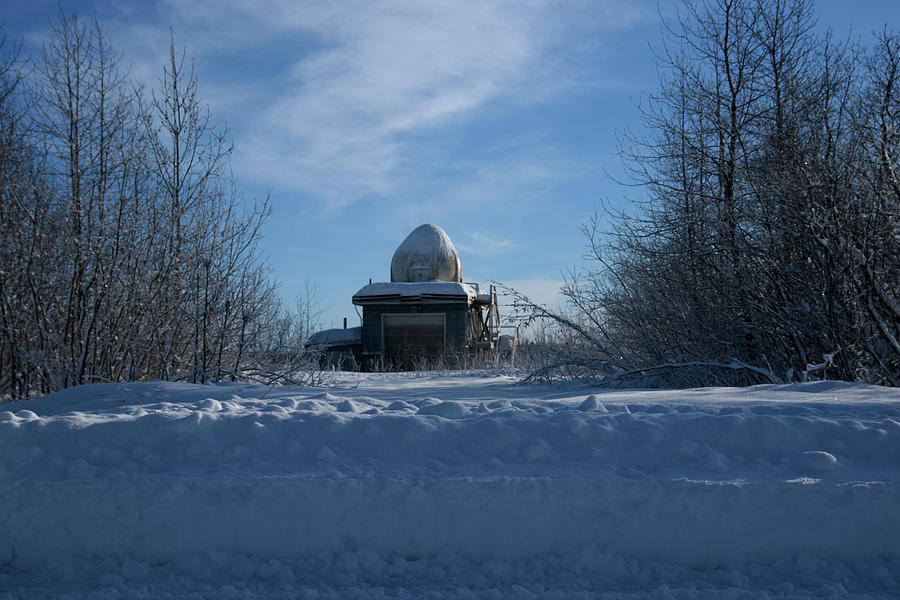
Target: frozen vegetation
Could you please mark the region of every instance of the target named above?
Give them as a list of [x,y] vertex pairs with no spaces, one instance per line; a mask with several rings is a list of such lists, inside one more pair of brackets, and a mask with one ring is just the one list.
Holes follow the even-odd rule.
[[900,390],[835,382],[677,391],[601,390],[581,385],[521,385],[513,378],[483,373],[438,374],[340,374],[328,389],[227,384],[207,385],[156,383],[87,385],[27,401],[0,405],[0,598],[620,598],[890,598],[900,592]]

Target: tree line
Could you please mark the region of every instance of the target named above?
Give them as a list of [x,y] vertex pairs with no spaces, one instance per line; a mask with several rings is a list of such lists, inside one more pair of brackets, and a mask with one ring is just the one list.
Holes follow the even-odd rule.
[[0,48],[0,399],[21,398],[88,382],[158,379],[198,382],[252,378],[287,379],[299,355],[300,342],[307,334],[283,307],[258,246],[262,226],[269,212],[268,200],[246,200],[231,172],[228,132],[217,126],[200,100],[194,68],[173,40],[157,86],[148,91],[131,80],[100,22],[59,14],[40,55],[26,61],[20,58],[21,46],[4,38]]
[[552,311],[517,297],[526,318],[551,318],[568,336],[564,351],[535,376],[551,376],[554,370],[607,381],[636,380],[662,385],[804,381],[817,376],[897,386],[900,382],[900,35],[886,26],[863,42],[817,33],[814,6],[810,0],[684,0],[674,20],[663,24],[662,44],[657,50],[659,86],[641,101],[644,134],[623,133],[621,152],[641,199],[630,210],[596,215],[585,227],[587,267],[572,273],[563,289],[569,311]]

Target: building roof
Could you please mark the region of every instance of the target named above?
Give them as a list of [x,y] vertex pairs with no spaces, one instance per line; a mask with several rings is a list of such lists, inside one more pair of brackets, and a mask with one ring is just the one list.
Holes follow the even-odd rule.
[[450,238],[440,227],[432,224],[424,224],[412,231],[395,251],[391,263],[391,282],[403,283],[432,281],[455,282],[462,282],[459,256]]
[[423,282],[384,282],[368,284],[359,290],[352,298],[353,303],[358,305],[376,303],[411,303],[448,301],[453,302],[465,301],[469,305],[477,299],[477,289],[472,285],[458,282],[436,281],[425,281]]
[[307,345],[314,346],[322,345],[327,347],[349,345],[360,342],[361,338],[361,327],[353,327],[344,329],[339,328],[323,330],[312,335],[307,342]]

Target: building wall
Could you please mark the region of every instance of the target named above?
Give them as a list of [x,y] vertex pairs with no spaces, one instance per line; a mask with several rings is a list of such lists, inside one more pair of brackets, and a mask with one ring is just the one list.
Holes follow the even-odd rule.
[[321,368],[326,369],[335,368],[341,370],[358,370],[362,362],[359,343],[351,345],[330,347],[324,350],[319,358],[319,363]]
[[470,322],[471,317],[474,313],[468,308],[465,302],[459,303],[421,304],[397,304],[369,305],[363,306],[363,318],[361,336],[364,354],[369,355],[383,352],[382,343],[382,315],[386,313],[445,313],[445,350],[458,349],[465,349],[472,341],[470,337],[472,328]]

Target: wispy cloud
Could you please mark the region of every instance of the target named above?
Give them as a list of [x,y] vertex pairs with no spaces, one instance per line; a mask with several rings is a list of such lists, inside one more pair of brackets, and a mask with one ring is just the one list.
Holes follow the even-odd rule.
[[[478,2],[443,0],[420,2],[397,0],[328,2],[283,0],[259,4],[233,0],[159,1],[141,21],[124,8],[116,28],[120,42],[130,46],[135,73],[155,84],[167,47],[169,25],[175,25],[176,43],[186,43],[198,60],[203,94],[217,113],[240,123],[236,151],[243,176],[316,199],[336,211],[365,197],[398,195],[426,185],[453,158],[440,152],[442,140],[506,107],[535,105],[576,84],[580,73],[571,60],[581,46],[598,43],[597,31],[625,26],[640,15],[628,1],[612,0],[560,4],[546,0],[486,0]],[[506,172],[530,178],[538,158],[520,150],[524,164]],[[465,178],[473,185],[490,182],[484,171]],[[207,76],[211,69],[226,70],[228,77]],[[159,35],[151,35],[155,23]]]
[[[509,115],[511,107],[529,107],[557,98],[572,87],[596,85],[584,77],[586,65],[577,60],[604,42],[604,32],[625,27],[644,17],[651,0],[574,0],[564,3],[547,0],[428,0],[343,0],[335,3],[316,0],[271,0],[263,5],[243,0],[161,0],[145,3],[110,2],[78,4],[84,18],[95,8],[136,78],[153,89],[166,62],[170,28],[196,61],[203,99],[212,106],[214,118],[229,121],[236,140],[236,164],[239,176],[315,200],[335,211],[369,196],[408,198],[440,178],[441,173],[466,161],[452,154],[453,139],[467,131],[488,140],[497,133],[477,131],[498,114]],[[497,175],[526,184],[540,178],[540,164],[553,149],[538,141],[462,173],[446,187],[473,197],[498,187]],[[567,174],[557,169],[551,175],[557,179]]]
[[326,196],[334,209],[369,193],[390,194],[400,185],[394,174],[407,170],[420,159],[421,136],[433,136],[441,129],[474,117],[479,111],[502,99],[522,95],[528,86],[539,89],[538,80],[547,66],[542,63],[543,37],[539,26],[546,7],[540,4],[473,3],[463,8],[457,2],[395,3],[362,3],[339,15],[328,12],[304,23],[315,23],[324,47],[301,58],[290,71],[295,85],[259,113],[258,132],[252,140],[251,152],[258,157],[259,167],[281,173],[292,172],[293,184]]
[[478,231],[474,231],[467,234],[465,238],[456,241],[455,244],[459,251],[476,256],[489,256],[512,253],[523,248],[523,244],[501,237],[495,233],[487,233]]

